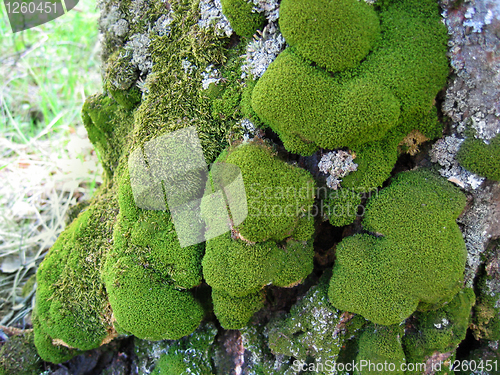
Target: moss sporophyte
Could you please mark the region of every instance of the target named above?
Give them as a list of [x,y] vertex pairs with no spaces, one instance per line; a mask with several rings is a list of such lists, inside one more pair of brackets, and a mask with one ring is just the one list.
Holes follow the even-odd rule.
[[[466,203],[463,193],[427,170],[399,173],[384,190],[377,191],[389,177],[398,157],[398,146],[410,133],[433,139],[442,134],[433,100],[445,84],[448,71],[446,52],[447,35],[435,0],[379,0],[375,5],[356,0],[281,0],[277,22],[278,2],[233,0],[219,2],[180,0],[143,2],[110,0],[101,3],[109,17],[102,19],[104,92],[87,98],[82,110],[83,122],[105,168],[104,181],[87,208],[61,234],[36,273],[38,286],[33,319],[36,348],[43,359],[58,364],[85,350],[96,348],[121,334],[149,340],[174,340],[189,336],[168,348],[158,368],[183,369],[179,353],[190,350],[197,336],[211,346],[216,333],[200,323],[215,317],[224,329],[263,329],[247,324],[261,307],[273,305],[268,292],[319,278],[314,269],[321,259],[312,246],[324,215],[315,213],[318,206],[329,208],[329,221],[336,226],[349,225],[356,219],[361,202],[368,198],[359,232],[336,242],[334,268],[289,311],[269,323],[267,350],[262,358],[273,355],[318,360],[371,356],[403,361],[400,322],[417,313],[427,336],[421,342],[409,334],[405,342],[430,347],[448,348],[426,322],[438,317],[450,320],[449,342],[455,343],[463,334],[464,314],[472,299],[469,292],[460,291],[466,257],[464,241],[455,221]],[[337,194],[319,194],[327,186],[306,169],[319,147],[338,155],[355,155],[340,181],[330,181]],[[182,147],[163,147],[160,141],[179,133]],[[245,210],[236,202],[236,181],[244,186]],[[201,362],[208,350],[196,362],[203,373],[213,370],[211,361]],[[202,241],[181,242],[194,233],[203,233]],[[491,166],[472,161],[475,168],[491,173]],[[247,72],[266,70],[260,78]],[[242,61],[245,52],[256,61]],[[250,39],[255,32],[264,38]]]

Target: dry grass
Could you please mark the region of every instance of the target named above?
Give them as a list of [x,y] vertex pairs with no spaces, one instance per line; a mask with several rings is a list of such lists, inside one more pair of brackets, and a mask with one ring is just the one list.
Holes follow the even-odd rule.
[[30,324],[30,312],[33,306],[36,284],[33,276],[47,251],[64,228],[68,210],[78,202],[88,199],[100,182],[102,169],[81,122],[80,111],[85,97],[99,91],[101,85],[99,71],[99,45],[97,39],[97,14],[93,0],[83,0],[69,13],[46,24],[12,35],[6,16],[4,5],[0,4],[0,238],[0,325],[24,328]]

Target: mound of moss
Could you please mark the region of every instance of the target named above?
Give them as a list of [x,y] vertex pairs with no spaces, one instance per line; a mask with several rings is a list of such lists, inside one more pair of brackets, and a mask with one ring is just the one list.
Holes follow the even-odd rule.
[[489,144],[486,144],[483,140],[474,138],[473,136],[468,137],[462,144],[457,155],[457,161],[467,169],[479,175],[495,181],[500,181],[500,135],[497,135],[490,140]]
[[[402,341],[408,363],[422,363],[436,352],[442,353],[453,352],[461,341],[465,339],[466,334],[470,321],[471,309],[475,301],[475,296],[474,291],[470,288],[465,288],[455,295],[455,297],[446,305],[438,310],[415,313],[414,318]],[[406,371],[410,374],[418,372]]]
[[380,36],[379,20],[374,8],[366,3],[355,0],[320,0],[312,2],[307,0],[283,0],[280,5],[280,15],[279,22],[280,30],[290,46],[294,47],[299,54],[329,71],[333,72],[356,67],[363,58],[372,50]]
[[430,139],[442,134],[434,103],[435,95],[444,87],[448,73],[446,27],[442,24],[437,3],[432,0],[409,0],[384,2],[374,6],[355,0],[324,0],[312,3],[305,1],[283,1],[280,11],[280,26],[290,47],[281,53],[257,82],[252,92],[251,106],[262,121],[279,135],[287,150],[304,155],[311,155],[320,147],[326,149],[350,148],[357,156],[358,170],[349,175],[343,187],[371,190],[379,186],[388,178],[397,158],[397,146],[409,132],[417,130]]
[[221,0],[222,10],[224,14],[230,22],[231,26],[236,33],[238,35],[251,38],[257,29],[262,29],[265,21],[265,18],[263,14],[252,11],[254,5],[251,1],[241,0]]
[[386,325],[397,324],[412,314],[415,310],[437,308],[449,301],[460,290],[466,259],[466,251],[461,232],[455,221],[465,206],[465,196],[455,186],[425,170],[399,173],[391,184],[368,202],[363,225],[368,232],[343,239],[336,249],[336,259],[330,283],[329,296],[331,302],[336,308],[360,314],[374,323]]
[[[284,287],[294,285],[307,277],[313,268],[313,252],[311,237],[314,232],[313,218],[308,215],[310,209],[314,202],[315,183],[308,172],[279,160],[267,145],[257,140],[230,148],[218,158],[216,162],[237,166],[240,172],[246,195],[247,214],[241,224],[230,223],[231,232],[212,238],[208,238],[205,255],[202,262],[204,279],[213,289],[214,311],[222,325],[228,329],[240,328],[246,324],[253,314],[263,306],[262,287],[271,284]],[[217,186],[227,186],[231,179],[223,174],[215,174],[216,163],[212,171],[212,177]],[[211,225],[210,218],[219,218],[219,212],[213,212],[213,205],[204,206],[202,202],[202,210],[208,218],[207,225]]]
[[55,363],[67,360],[78,352],[67,347],[85,350],[96,348],[113,337],[113,331],[105,287],[100,277],[104,254],[110,249],[111,234],[114,218],[113,206],[117,201],[107,193],[96,198],[92,205],[77,218],[58,238],[37,271],[37,288],[34,315],[35,343],[40,355],[44,360]]

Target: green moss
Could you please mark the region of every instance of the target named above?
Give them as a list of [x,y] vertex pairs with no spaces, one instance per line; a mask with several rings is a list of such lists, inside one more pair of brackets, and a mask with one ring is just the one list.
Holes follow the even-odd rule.
[[44,325],[39,323],[38,317],[34,314],[32,318],[34,330],[34,343],[39,356],[45,361],[57,364],[65,362],[69,360],[75,356],[81,353],[77,350],[68,348],[60,345],[54,345],[52,339],[49,334],[44,331]]
[[489,141],[489,145],[480,139],[477,139],[472,136],[468,137],[462,144],[457,155],[457,161],[467,169],[479,175],[495,181],[500,181],[500,135],[497,135]]
[[[401,346],[401,341],[400,337],[404,334],[404,330],[402,326],[383,326],[371,325],[364,330],[359,339],[359,351],[356,360],[360,365],[360,370],[355,372],[355,374],[364,375],[380,374],[382,369],[384,374],[401,375],[406,372],[400,370],[402,365],[405,364],[405,354]],[[388,366],[394,365],[394,371]],[[366,366],[362,367],[363,362]]]
[[299,54],[330,71],[338,71],[357,66],[374,46],[380,35],[380,30],[378,17],[372,6],[356,0],[323,0],[312,2],[305,0],[283,0],[280,6],[280,16],[279,21],[280,29],[288,44],[296,49]]
[[[425,170],[400,173],[389,186],[368,202],[363,223],[364,228],[374,234],[359,234],[344,239],[337,247],[335,264],[329,290],[330,301],[337,308],[360,314],[375,323],[386,325],[399,323],[413,313],[417,308],[436,308],[447,302],[458,292],[463,275],[466,257],[466,250],[462,235],[455,221],[465,205],[465,197],[458,189],[442,179]],[[442,264],[446,264],[446,268],[437,267]]]
[[37,352],[34,342],[34,336],[33,332],[28,332],[17,336],[13,336],[3,344],[0,350],[0,374],[11,375],[39,375],[42,363],[41,359]]
[[222,10],[224,14],[228,19],[233,29],[238,35],[251,38],[258,28],[261,30],[265,22],[265,18],[263,14],[252,11],[254,4],[245,0],[221,0]]
[[[252,242],[258,242],[270,239],[280,241],[290,236],[294,236],[299,224],[299,219],[304,218],[312,222],[313,218],[307,216],[314,202],[315,183],[309,172],[285,163],[274,156],[272,150],[264,144],[253,142],[229,149],[227,153],[221,156],[218,161],[235,165],[240,168],[245,188],[248,211],[248,215],[242,223],[236,226],[237,231],[246,239]],[[314,232],[313,225],[307,226],[309,233],[303,233],[304,228],[300,229],[300,239],[308,239]],[[301,226],[305,225],[301,220]]]
[[314,152],[317,146],[329,149],[344,147],[350,147],[382,138],[387,131],[396,124],[399,114],[399,104],[389,90],[379,84],[360,80],[351,80],[344,82],[337,77],[333,77],[327,72],[312,66],[289,48],[278,56],[257,83],[252,93],[252,107],[261,119],[280,135],[287,150],[304,154]]
[[[223,48],[227,43],[227,39],[217,37],[213,30],[198,27],[199,13],[198,7],[190,1],[175,1],[171,3],[173,20],[170,26],[171,32],[165,36],[150,35],[153,66],[147,84],[148,93],[136,110],[134,118],[135,127],[132,136],[137,144],[132,145],[132,149],[162,134],[190,126],[196,126],[203,149],[205,158],[208,163],[212,162],[228,144],[229,134],[235,125],[233,118],[212,118],[212,101],[202,88],[203,74],[209,65],[217,66],[226,62],[231,53]],[[184,69],[183,65],[187,62],[193,65],[193,69]]]
[[114,317],[121,329],[131,333],[138,337],[152,340],[169,339],[176,339],[189,334],[197,328],[204,314],[202,307],[188,290],[201,282],[201,257],[204,246],[200,244],[181,248],[168,211],[143,210],[136,207],[130,183],[128,171],[120,171],[118,198],[120,210],[114,230],[114,247],[107,257],[103,275]]
[[332,225],[340,227],[351,224],[356,219],[358,212],[358,208],[362,201],[361,195],[353,190],[341,188],[342,189],[331,191],[324,201],[324,212]]
[[264,294],[261,290],[255,293],[248,294],[242,297],[235,297],[228,294],[222,290],[212,289],[212,296],[214,307],[214,312],[223,328],[228,329],[239,329],[247,325],[253,314],[261,309],[264,305]]
[[145,265],[138,264],[129,257],[116,258],[111,255],[106,262],[105,281],[110,303],[113,309],[113,314],[121,328],[140,338],[152,340],[171,339],[178,339],[194,331],[198,326],[203,316],[203,311],[201,307],[189,291],[179,291],[152,271],[148,270]]
[[403,338],[403,345],[408,363],[418,363],[425,362],[427,358],[436,352],[443,353],[454,351],[460,342],[465,339],[467,329],[469,325],[471,309],[475,301],[475,294],[471,288],[466,288],[457,293],[453,299],[445,306],[435,311],[421,312],[416,313],[414,322]]
[[[360,165],[357,171],[346,177],[343,186],[353,189],[369,191],[379,186],[388,178],[397,158],[397,145],[411,131],[418,130],[430,137],[440,136],[440,127],[433,102],[436,95],[445,84],[448,73],[446,27],[442,24],[437,4],[431,0],[406,0],[379,4],[374,10],[363,2],[351,1],[335,2],[325,0],[313,5],[305,1],[284,1],[280,10],[283,34],[292,47],[288,48],[277,57],[253,89],[251,104],[258,116],[279,135],[287,150],[304,155],[311,155],[320,147],[328,149],[348,148],[355,152]],[[343,24],[335,12],[336,6],[367,13],[362,18],[355,17],[353,22],[362,22],[365,16],[372,20],[366,23],[376,28],[376,16],[380,19],[381,39],[375,42],[377,32],[363,38],[365,27],[342,27],[352,37],[359,37],[359,43],[365,45],[362,57],[352,58],[357,50],[357,43],[346,43],[336,32],[323,36],[335,22]],[[328,64],[320,58],[340,60],[339,56],[346,56],[353,61],[350,68],[334,73],[321,69]],[[353,54],[339,53],[332,47],[326,47],[325,43],[341,43],[346,50],[353,46]],[[373,44],[373,51],[367,53]],[[354,62],[363,59],[359,64]]]
[[208,241],[206,253],[202,261],[204,278],[213,288],[222,290],[234,297],[242,297],[250,293],[256,292],[271,283],[278,286],[287,286],[302,280],[309,275],[313,268],[313,253],[312,244],[290,240],[283,248],[277,246],[274,241],[268,241],[255,244],[249,244],[239,240],[232,240],[229,233],[215,238]]
[[41,357],[49,361],[54,361],[48,343],[55,339],[60,340],[71,347],[87,350],[99,347],[111,329],[110,316],[105,288],[100,278],[102,256],[110,249],[111,230],[115,213],[112,207],[117,202],[102,188],[94,199],[93,205],[81,214],[59,237],[36,272],[38,285],[34,312],[38,322],[35,326],[35,340],[46,348],[39,348]]

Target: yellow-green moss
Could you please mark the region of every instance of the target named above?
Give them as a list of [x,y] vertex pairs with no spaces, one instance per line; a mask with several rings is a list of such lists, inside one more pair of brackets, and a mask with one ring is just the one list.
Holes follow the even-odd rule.
[[362,226],[370,233],[360,234],[345,238],[336,248],[336,259],[330,284],[329,296],[332,303],[337,308],[360,314],[374,323],[388,325],[399,323],[410,315],[419,307],[428,309],[437,307],[449,301],[458,291],[463,278],[466,256],[466,250],[462,235],[455,221],[465,206],[465,197],[455,186],[425,170],[400,173],[390,185],[369,201]]
[[333,72],[355,67],[368,53],[374,46],[380,35],[380,29],[378,17],[373,7],[363,1],[351,0],[318,0],[313,2],[306,0],[283,0],[280,5],[280,14],[279,23],[280,29],[288,44],[296,49],[300,55],[326,69]]
[[260,291],[246,295],[242,297],[233,297],[222,290],[214,289],[212,291],[212,296],[214,307],[214,312],[222,327],[226,329],[239,329],[247,325],[253,314],[261,309],[264,305],[264,293]]
[[401,340],[404,330],[402,326],[385,326],[369,325],[360,336],[358,344],[359,350],[356,360],[359,366],[359,371],[353,371],[358,375],[373,375],[382,373],[390,375],[402,375],[406,373],[400,369],[405,362],[405,354],[401,346]]
[[462,166],[471,171],[479,175],[495,181],[500,181],[500,135],[497,135],[489,141],[487,145],[483,140],[474,138],[472,134],[463,142],[457,154],[457,159]]
[[251,38],[258,28],[261,30],[265,22],[265,18],[263,14],[252,11],[254,5],[251,1],[241,0],[221,0],[222,10],[224,14],[228,19],[233,29],[238,35]]
[[248,215],[242,223],[236,226],[236,230],[246,239],[253,242],[258,242],[270,239],[280,241],[290,236],[295,238],[300,218],[304,218],[300,225],[309,229],[305,233],[302,227],[296,239],[307,240],[314,232],[312,224],[313,218],[309,216],[310,210],[314,202],[315,183],[310,173],[304,170],[281,161],[275,156],[269,146],[254,142],[231,148],[217,160],[218,161],[235,165],[240,168],[245,188],[248,210]]

